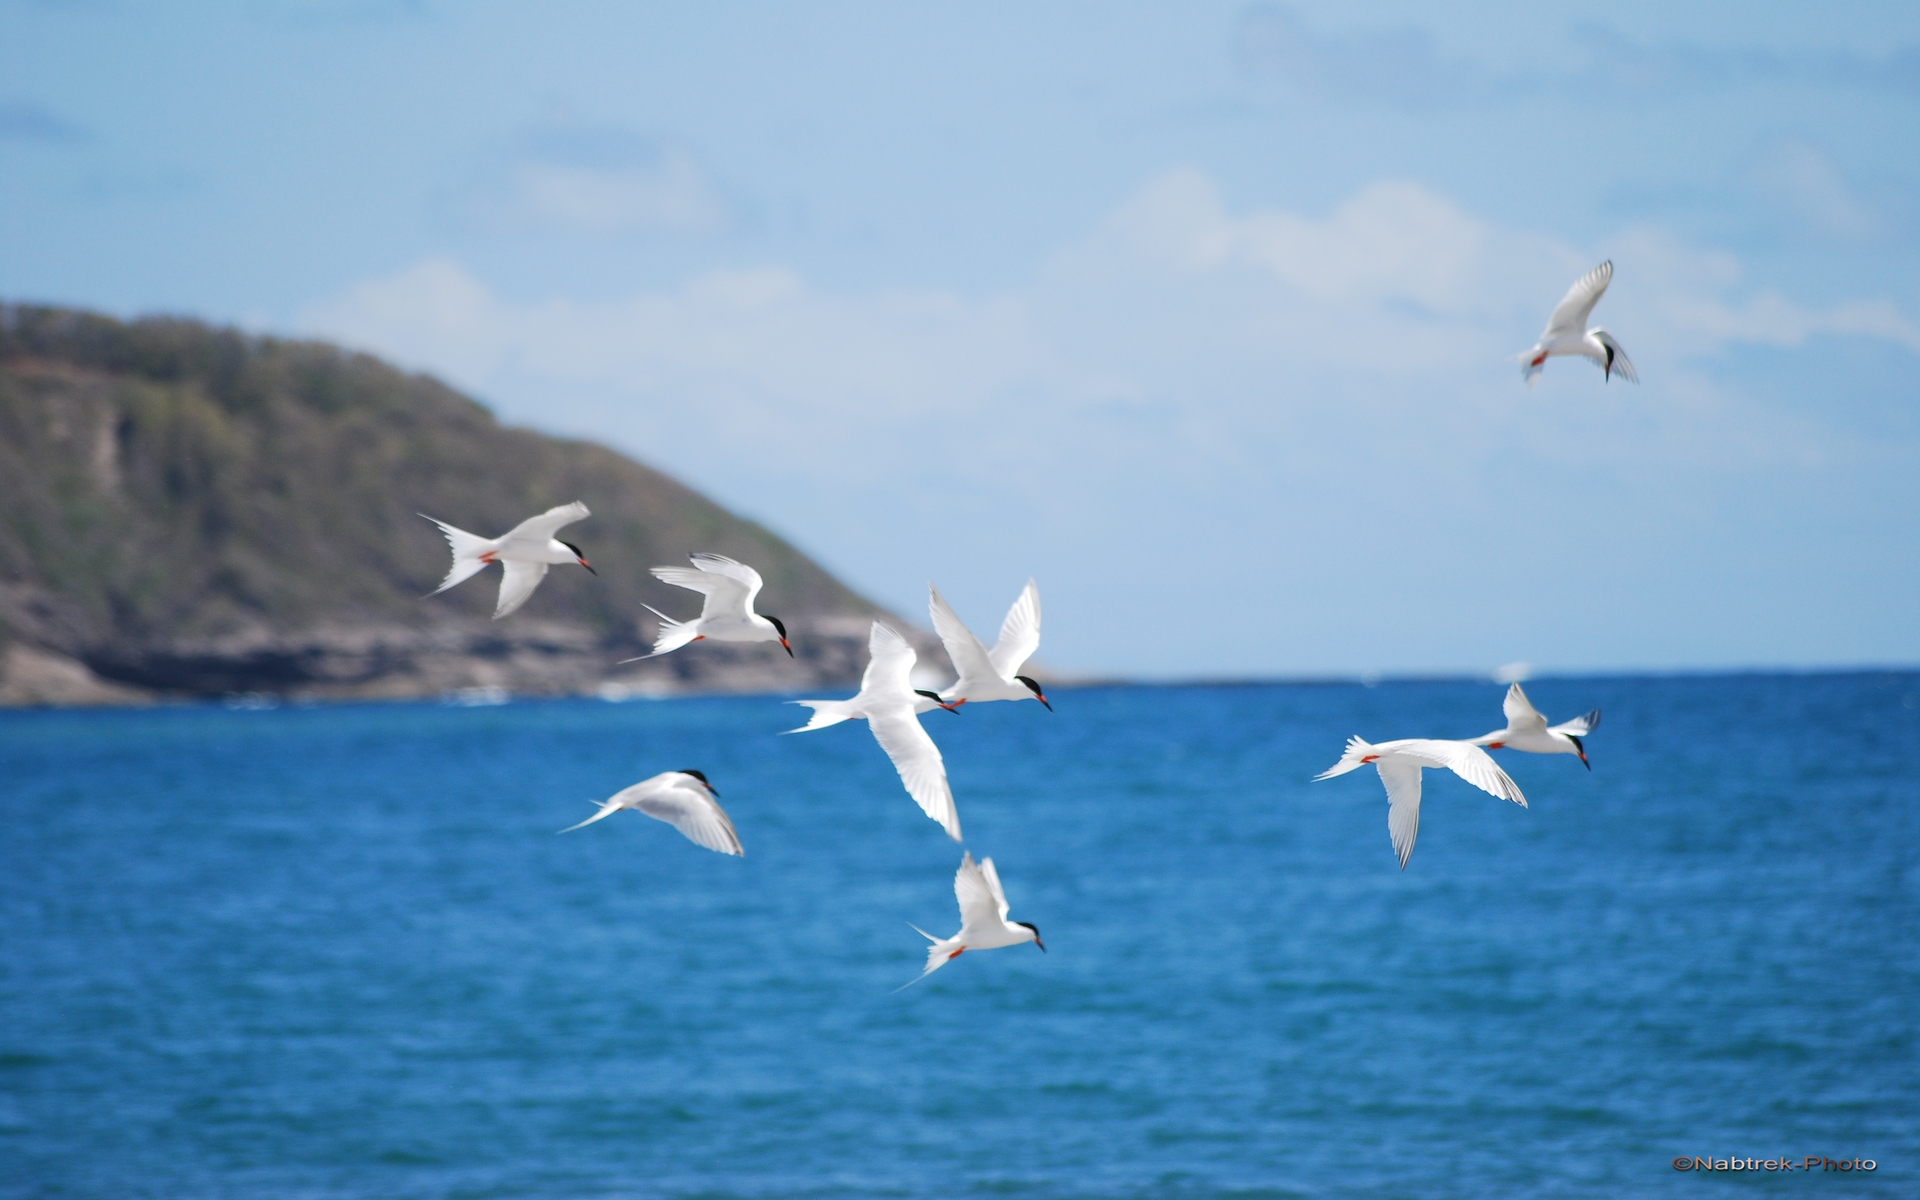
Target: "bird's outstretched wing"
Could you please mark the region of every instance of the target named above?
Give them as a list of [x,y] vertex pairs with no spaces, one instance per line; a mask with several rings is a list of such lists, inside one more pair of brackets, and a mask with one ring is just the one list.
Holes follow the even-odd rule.
[[929,614],[962,686],[970,681],[1001,677],[987,650],[963,623],[935,586],[929,585]]
[[872,623],[869,640],[870,661],[863,675],[861,694],[868,697],[904,697],[910,704],[913,700],[910,679],[917,657],[910,644],[895,630],[877,620]]
[[1393,756],[1385,756],[1375,764],[1387,792],[1389,803],[1389,831],[1392,844],[1401,869],[1405,869],[1417,837],[1421,802],[1421,767],[1418,763]]
[[749,610],[763,586],[762,577],[756,569],[731,558],[716,554],[701,552],[689,556],[694,565],[703,571],[735,580],[746,589],[746,606]]
[[990,888],[997,904],[999,917],[1004,920],[1010,914],[1010,906],[991,857],[980,860],[980,869]]
[[1520,684],[1516,682],[1510,685],[1503,702],[1503,712],[1506,718],[1508,730],[1515,731],[1546,728],[1547,719],[1532,706]]
[[1553,312],[1542,338],[1543,342],[1566,336],[1577,337],[1584,334],[1592,310],[1604,294],[1611,279],[1612,265],[1610,260],[1599,265],[1574,284]]
[[503,560],[503,575],[494,618],[498,620],[515,611],[527,601],[548,572],[549,565],[542,562],[529,562],[513,560]]
[[1482,748],[1467,742],[1432,739],[1411,739],[1396,744],[1396,753],[1449,769],[1466,781],[1494,796],[1527,806],[1526,798],[1514,782]]
[[1041,607],[1036,582],[1031,578],[1010,609],[1002,625],[997,642],[989,653],[992,666],[1002,679],[1010,679],[1037,649],[1040,641]]
[[570,504],[554,507],[541,514],[528,518],[512,529],[500,540],[504,542],[530,541],[544,546],[561,528],[590,516],[590,511],[584,503],[577,501]]
[[[719,617],[744,618],[759,587],[759,577],[757,573],[730,560],[704,554],[692,556],[696,567],[658,566],[651,568],[651,574],[662,582],[702,593],[704,597],[701,620]],[[711,570],[706,564],[712,560],[727,563],[751,576],[751,582],[731,571]]]
[[1597,708],[1582,716],[1574,718],[1559,725],[1551,727],[1550,732],[1565,734],[1575,737],[1586,737],[1599,727],[1601,716],[1601,710]]
[[995,881],[984,864],[976,863],[969,852],[964,857],[955,877],[955,891],[962,921],[962,937],[968,932],[983,932],[997,930],[1004,916],[994,885]]
[[1635,368],[1617,339],[1607,330],[1596,327],[1592,332],[1594,337],[1605,347],[1608,353],[1608,359],[1604,362],[1596,362],[1612,375],[1619,376],[1632,383],[1639,384]]
[[942,755],[908,704],[868,715],[869,725],[877,741],[893,763],[907,792],[931,819],[941,823],[953,840],[961,841],[960,827]]
[[729,817],[718,803],[706,790],[691,782],[671,782],[664,786],[656,787],[635,799],[633,806],[643,813],[672,825],[695,844],[720,853],[738,856],[744,853],[737,833]]

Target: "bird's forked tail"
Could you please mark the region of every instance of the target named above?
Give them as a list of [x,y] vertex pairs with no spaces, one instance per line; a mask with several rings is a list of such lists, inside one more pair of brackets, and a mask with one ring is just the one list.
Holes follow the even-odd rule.
[[790,702],[808,707],[813,710],[809,720],[805,725],[784,732],[790,733],[809,731],[827,727],[853,718],[856,714],[846,709],[847,701],[823,700],[799,700]]
[[1374,746],[1357,736],[1352,736],[1349,740],[1340,760],[1333,766],[1315,777],[1315,781],[1326,779],[1347,773],[1362,766],[1369,757],[1377,757]]
[[594,823],[610,815],[623,807],[616,798],[601,803],[599,810],[593,815],[585,820],[574,825],[558,831],[560,833],[569,832]]
[[[648,605],[642,604],[659,619],[658,631],[652,651],[642,658],[658,657],[691,643],[700,636],[690,623],[681,622]],[[638,661],[632,659],[623,661]]]
[[926,966],[921,974],[895,990],[897,992],[918,982],[958,955],[963,949],[958,935],[950,939],[941,939],[910,923],[910,927],[930,941]]
[[437,525],[449,543],[453,558],[451,568],[443,581],[432,594],[443,592],[463,581],[485,568],[492,560],[486,556],[495,548],[493,540],[474,535],[424,514],[417,514]]
[[1521,364],[1523,379],[1531,390],[1542,374],[1547,355],[1537,346],[1533,349],[1515,356],[1515,360]]

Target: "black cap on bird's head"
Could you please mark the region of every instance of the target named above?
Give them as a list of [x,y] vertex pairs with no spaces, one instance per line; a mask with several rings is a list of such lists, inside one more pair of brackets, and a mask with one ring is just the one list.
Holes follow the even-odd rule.
[[1014,678],[1031,690],[1040,701],[1049,711],[1053,711],[1050,703],[1045,696],[1041,687],[1032,677],[1017,674]]
[[1034,935],[1035,944],[1045,953],[1046,948],[1040,936],[1040,932],[1036,926],[1027,922],[1020,921],[1012,923],[1029,929]]
[[701,770],[693,768],[681,769],[680,773],[691,776],[697,779],[716,797],[720,795]]
[[774,626],[779,636],[779,641],[789,654],[790,658],[795,657],[787,635],[786,629],[782,621],[777,617],[764,614],[766,620]]
[[1584,751],[1584,746],[1581,738],[1575,735],[1567,734],[1568,738],[1573,744],[1580,759],[1590,772],[1591,770],[1591,765]]
[[560,541],[561,545],[566,546],[575,556],[579,564],[585,568],[591,573],[597,574],[577,545],[563,540],[555,539]]
[[958,704],[950,704],[942,701],[938,693],[930,690],[922,689],[914,689],[915,694],[933,700],[938,707],[950,712],[957,712]]

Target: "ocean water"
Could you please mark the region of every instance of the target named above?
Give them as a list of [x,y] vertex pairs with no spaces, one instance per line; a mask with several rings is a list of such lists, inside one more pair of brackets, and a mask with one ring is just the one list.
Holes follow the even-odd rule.
[[[0,714],[0,1194],[9,1197],[1403,1197],[1723,1195],[1920,1196],[1920,674],[1542,679],[1529,692],[1556,719],[1602,705],[1590,774],[1573,757],[1504,756],[1533,805],[1525,811],[1429,771],[1420,842],[1404,874],[1389,851],[1383,790],[1371,770],[1312,784],[1348,737],[1472,736],[1499,725],[1501,688],[1478,683],[1091,689],[925,717],[944,748],[973,852],[996,858],[1017,918],[1038,923],[1048,944],[966,955],[911,989],[925,946],[907,921],[946,934],[958,925],[950,881],[961,852],[908,801],[863,725],[775,738],[805,714],[772,698],[138,711]],[[633,813],[558,838],[595,800],[647,774],[693,765],[712,776],[748,848],[744,860],[714,855]],[[1874,1172],[1677,1172],[1675,1156],[1874,1159]]]

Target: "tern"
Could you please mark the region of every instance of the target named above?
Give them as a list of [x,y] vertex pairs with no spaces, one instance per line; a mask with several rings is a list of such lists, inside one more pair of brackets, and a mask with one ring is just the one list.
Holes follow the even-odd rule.
[[1539,754],[1575,754],[1591,770],[1582,739],[1599,727],[1601,711],[1597,708],[1582,716],[1552,727],[1547,726],[1547,718],[1533,707],[1519,683],[1515,681],[1507,691],[1503,704],[1506,727],[1472,740],[1471,744],[1492,749],[1505,748]]
[[558,832],[570,832],[603,819],[622,809],[630,808],[672,825],[696,844],[713,851],[740,857],[744,852],[735,828],[717,801],[718,794],[701,770],[689,769],[665,772],[625,788],[605,801],[592,817]]
[[1483,749],[1468,742],[1430,739],[1404,739],[1371,745],[1357,736],[1350,738],[1339,763],[1315,777],[1316,781],[1338,776],[1370,763],[1375,765],[1389,797],[1389,834],[1402,871],[1406,867],[1418,833],[1423,768],[1446,767],[1474,786],[1526,808],[1528,804],[1520,790]]
[[954,887],[962,922],[962,929],[949,939],[938,938],[915,926],[911,926],[931,943],[924,971],[907,985],[918,981],[966,951],[1007,947],[1031,941],[1045,952],[1045,945],[1035,924],[1007,920],[1010,907],[991,858],[975,862],[968,851],[956,873]]
[[960,826],[941,753],[918,719],[918,715],[940,705],[938,694],[910,687],[910,675],[917,658],[913,648],[895,631],[876,619],[870,629],[870,658],[858,694],[846,700],[793,700],[813,710],[808,723],[787,733],[816,730],[851,719],[866,719],[876,740],[892,761],[907,792],[930,818],[942,824],[953,841],[961,841]]
[[1608,381],[1615,372],[1631,382],[1638,383],[1637,375],[1625,352],[1605,328],[1586,329],[1590,314],[1607,289],[1613,271],[1610,260],[1603,263],[1575,283],[1553,312],[1546,329],[1534,347],[1517,358],[1523,363],[1523,376],[1530,386],[1535,383],[1548,357],[1578,355],[1593,359],[1602,367]]
[[969,702],[1036,698],[1052,712],[1039,682],[1016,672],[1039,646],[1041,609],[1036,583],[1031,578],[1008,612],[993,650],[988,650],[960,620],[935,586],[930,585],[929,609],[932,621],[960,678],[939,694],[944,705],[952,709]]
[[420,513],[440,528],[452,549],[453,561],[448,574],[433,594],[444,592],[495,562],[502,564],[503,574],[494,617],[497,621],[525,604],[552,564],[575,562],[597,575],[577,546],[554,537],[561,528],[591,515],[584,503],[576,501],[523,521],[498,539],[482,538]]
[[683,623],[645,604],[661,620],[653,651],[640,659],[660,656],[700,639],[740,642],[778,641],[792,658],[793,651],[780,618],[754,613],[753,604],[764,583],[758,571],[723,555],[698,552],[690,557],[693,567],[659,566],[650,569],[653,575],[665,583],[703,593],[705,598],[700,617]]

